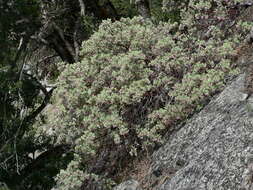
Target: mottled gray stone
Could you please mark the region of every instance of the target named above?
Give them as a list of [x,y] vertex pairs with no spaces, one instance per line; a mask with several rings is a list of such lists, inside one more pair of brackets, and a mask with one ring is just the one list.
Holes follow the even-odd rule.
[[113,190],[142,190],[139,184],[136,180],[129,180],[127,181],[126,181],[115,187]]
[[243,94],[239,91],[243,85],[243,75],[241,75],[219,95],[205,107],[202,111],[191,118],[186,124],[171,135],[166,144],[153,154],[152,159],[153,160],[149,176],[149,178],[157,178],[161,176],[160,182],[155,184],[151,189],[166,190],[249,190],[253,189],[252,183],[253,179],[253,118],[249,112],[252,112],[248,108],[252,97],[249,98],[249,102],[241,101]]

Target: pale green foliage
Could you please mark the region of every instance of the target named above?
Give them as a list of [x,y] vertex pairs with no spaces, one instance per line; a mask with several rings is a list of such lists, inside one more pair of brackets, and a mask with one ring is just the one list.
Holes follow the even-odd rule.
[[[75,190],[81,187],[83,180],[85,176],[84,172],[79,169],[80,167],[78,162],[73,160],[73,161],[70,162],[66,170],[61,170],[59,175],[57,176],[56,180],[58,180],[58,182],[57,186],[54,188],[52,189],[62,190]],[[66,180],[59,180],[57,179],[59,178],[64,179],[68,179]]]
[[[91,180],[92,181],[96,183],[101,187],[108,189],[111,189],[114,184],[115,186],[115,184],[112,180],[108,179],[105,180],[97,175],[89,173],[86,172],[81,169],[82,168],[80,164],[81,163],[81,159],[79,155],[74,155],[74,160],[70,162],[68,166],[65,170],[61,170],[59,174],[56,178],[56,179],[58,183],[57,184],[52,190],[76,190],[83,186],[85,179],[88,179],[91,184]],[[88,185],[88,186],[83,187],[83,189],[91,189],[92,186]]]
[[[59,143],[69,143],[74,145],[76,154],[81,158],[75,164],[82,164],[82,170],[76,169],[73,175],[79,186],[89,177],[89,173],[93,172],[91,163],[96,166],[104,152],[118,152],[116,157],[109,156],[107,162],[113,162],[125,152],[134,155],[147,146],[162,142],[162,136],[168,127],[186,118],[195,111],[201,108],[203,103],[222,88],[227,77],[236,74],[230,59],[234,56],[233,49],[244,36],[232,35],[232,31],[225,33],[214,24],[208,22],[208,37],[199,32],[202,21],[194,20],[192,10],[200,12],[211,5],[202,1],[197,4],[190,1],[189,5],[196,7],[183,15],[182,25],[176,24],[161,23],[157,25],[145,21],[139,17],[113,22],[109,20],[105,21],[100,25],[99,29],[89,40],[84,42],[81,51],[82,61],[65,67],[58,80],[58,87],[55,94],[54,108],[48,114],[50,127],[54,128]],[[61,181],[67,179],[66,172],[62,171],[58,177],[58,189],[72,189],[77,187],[71,184],[69,188]],[[103,171],[100,175],[110,176],[110,167],[117,167],[119,163],[106,164],[108,170]],[[71,173],[72,163],[66,171]]]

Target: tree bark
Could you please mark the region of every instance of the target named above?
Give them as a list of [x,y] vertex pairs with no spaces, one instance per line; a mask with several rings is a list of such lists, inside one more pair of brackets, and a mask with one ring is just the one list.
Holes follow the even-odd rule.
[[109,19],[107,18],[115,19],[115,20],[119,19],[119,16],[116,9],[113,4],[112,4],[110,0],[105,1],[102,5],[100,5],[98,0],[92,0],[94,1],[88,0],[84,0],[84,4],[85,2],[87,12],[93,13],[95,17],[102,20],[103,19]]
[[[91,14],[99,20],[111,18],[113,20],[119,19],[119,16],[114,6],[110,0],[105,1],[101,6],[98,0],[79,0],[78,2],[79,6],[74,6],[77,5],[70,1],[66,1],[66,5],[71,12],[68,12],[69,16],[67,22],[63,23],[66,25],[59,24],[59,20],[54,19],[49,13],[48,7],[52,6],[57,6],[53,4],[49,6],[48,3],[41,3],[41,9],[43,14],[42,25],[40,33],[38,36],[38,39],[47,46],[51,48],[60,56],[63,61],[71,64],[78,61],[79,44],[85,39],[78,39],[77,36],[82,31],[77,31],[80,27],[81,23],[81,17],[87,14]],[[57,16],[57,7],[55,13]],[[62,12],[59,10],[59,14]]]
[[145,19],[149,19],[151,18],[150,5],[149,0],[136,0],[135,3],[136,6],[139,14]]
[[64,34],[60,27],[59,27],[55,24],[53,24],[53,31],[47,38],[48,43],[49,41],[49,46],[55,50],[61,58],[64,61],[71,64],[77,61],[75,58],[76,56],[74,47],[73,43],[70,42],[66,39]]

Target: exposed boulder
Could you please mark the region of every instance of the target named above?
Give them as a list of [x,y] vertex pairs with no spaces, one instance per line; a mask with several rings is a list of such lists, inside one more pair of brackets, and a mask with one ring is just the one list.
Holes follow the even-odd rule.
[[136,180],[129,180],[127,181],[126,181],[115,187],[113,190],[142,190],[139,184]]
[[244,82],[244,76],[242,75],[205,107],[202,111],[191,118],[188,123],[171,134],[166,144],[152,155],[153,162],[150,172],[147,176],[147,180],[151,182],[150,189],[167,190],[215,190],[213,189],[226,190],[248,190],[253,189],[253,127],[252,104],[249,102],[253,99],[251,96],[247,101],[240,98],[244,95],[241,92]]

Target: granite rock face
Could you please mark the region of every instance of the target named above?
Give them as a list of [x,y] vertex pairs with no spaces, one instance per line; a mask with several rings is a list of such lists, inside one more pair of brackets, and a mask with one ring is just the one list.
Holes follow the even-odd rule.
[[252,96],[247,101],[242,99],[243,95],[240,90],[243,85],[244,76],[241,75],[199,113],[194,116],[183,126],[170,135],[166,144],[153,154],[152,159],[152,164],[150,172],[146,177],[154,183],[150,185],[150,189],[165,190],[253,190],[253,111]]
[[115,187],[113,190],[142,190],[138,182],[134,180],[129,180],[127,181],[126,181]]

